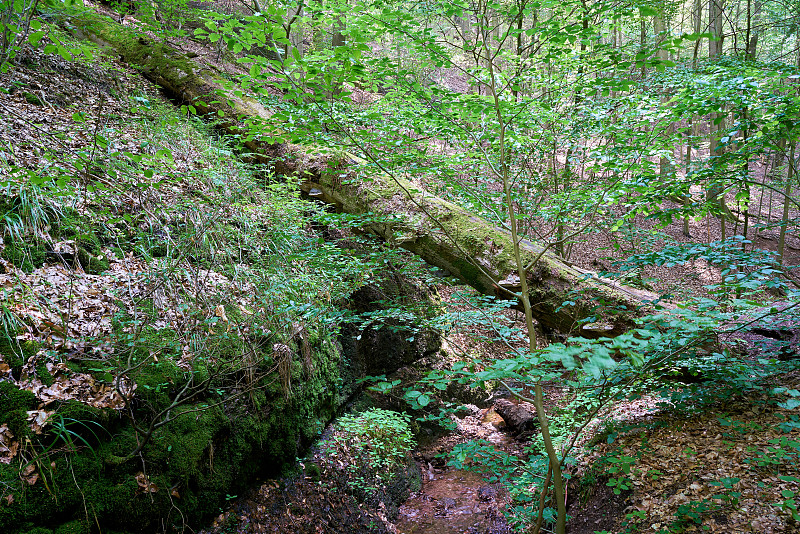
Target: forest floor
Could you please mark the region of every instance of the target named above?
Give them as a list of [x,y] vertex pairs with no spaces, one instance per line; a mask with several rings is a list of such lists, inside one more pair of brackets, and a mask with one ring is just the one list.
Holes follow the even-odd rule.
[[[797,532],[800,528],[792,518],[794,495],[800,494],[800,462],[797,417],[792,411],[777,406],[768,392],[779,386],[788,392],[800,390],[800,373],[794,371],[761,386],[765,394],[733,399],[695,411],[676,414],[659,398],[646,398],[614,404],[600,415],[585,437],[591,443],[570,471],[574,478],[568,495],[572,533],[615,532]],[[143,101],[161,99],[157,91],[136,72],[108,57],[102,67],[76,64],[34,53],[9,75],[0,77],[0,138],[4,143],[4,159],[36,168],[42,159],[37,147],[55,138],[66,153],[97,152],[96,133],[102,130],[111,142],[134,154],[147,152],[131,123],[147,129],[121,94],[126,93]],[[116,289],[128,289],[147,283],[147,268],[140,260],[107,248],[96,255],[109,261],[109,269],[97,275],[55,263],[25,272],[2,260],[2,285],[27,290],[15,298],[14,314],[26,318],[25,338],[76,351],[91,350],[68,340],[102,335],[118,305]],[[171,147],[174,157],[172,173],[188,176],[171,188],[143,193],[132,189],[115,197],[113,203],[152,212],[208,192],[192,178],[205,161],[200,149],[186,144]],[[54,366],[55,384],[31,383],[39,395],[71,398],[108,407],[116,404],[115,393],[76,373],[60,375]],[[685,290],[692,293],[719,276],[718,270],[706,264],[644,274],[673,286],[698,281]],[[459,432],[437,445],[439,453],[463,440],[501,435],[488,408],[471,417]],[[664,230],[676,240],[705,242],[718,236],[717,224],[707,219],[691,222],[691,237],[683,237],[678,222]],[[497,344],[472,342],[475,332],[454,335],[452,342],[466,352],[480,351],[484,358],[500,357],[505,349]],[[585,267],[597,268],[597,261],[609,261],[601,242],[588,242],[573,251]],[[0,426],[0,461],[20,448],[6,427]],[[554,415],[568,403],[556,383],[548,386],[549,411]],[[249,518],[249,524],[269,524],[269,510],[233,505],[232,510],[259,516]],[[418,456],[434,481],[446,468],[428,465],[428,452],[420,450]],[[312,518],[305,516],[261,531],[289,531]],[[93,202],[88,195],[73,205],[79,212]],[[204,273],[210,284],[226,283],[210,272]],[[41,426],[48,416],[45,410],[30,422]],[[504,438],[505,446],[518,449],[524,445]],[[800,258],[795,247],[787,257],[795,264]],[[452,299],[452,289],[442,289],[444,300]],[[450,511],[445,502],[439,511],[445,519]],[[64,251],[74,251],[74,243],[63,242]],[[40,73],[45,64],[58,75]],[[0,361],[0,378],[10,367]],[[495,512],[501,511],[507,501],[498,500]],[[164,222],[145,218],[139,224]],[[510,321],[519,321],[514,312],[508,312]],[[85,112],[78,122],[73,112]],[[163,321],[178,320],[166,314]],[[202,52],[213,58],[213,50]],[[309,497],[298,491],[300,500]]]
[[[737,396],[708,405],[686,406],[676,411],[672,400],[655,395],[613,402],[600,411],[583,431],[575,450],[576,462],[569,467],[568,513],[574,518],[568,523],[568,532],[575,534],[652,532],[662,533],[706,531],[723,533],[756,532],[774,533],[795,532],[799,528],[792,516],[793,497],[800,492],[800,463],[797,418],[793,410],[779,407],[771,390],[784,387],[784,400],[800,385],[800,371],[792,371],[759,384],[760,392],[743,397]],[[446,453],[456,444],[475,439],[489,440],[505,451],[526,455],[527,444],[518,442],[506,432],[498,431],[491,407],[463,420],[456,433],[429,447],[438,454]],[[488,359],[503,357],[508,348],[497,342],[475,341],[480,332],[472,331],[451,335],[452,346],[466,353],[481,354]],[[546,385],[545,403],[549,416],[556,420],[571,400],[557,383]],[[753,334],[744,341],[753,358],[774,356],[765,337]],[[440,288],[443,299],[458,308],[466,308],[460,298],[461,288]],[[505,311],[508,320],[523,326],[519,311]],[[421,456],[423,467],[432,455],[427,450]],[[672,390],[679,394],[684,386],[677,384]],[[787,328],[796,329],[798,324],[785,324]]]

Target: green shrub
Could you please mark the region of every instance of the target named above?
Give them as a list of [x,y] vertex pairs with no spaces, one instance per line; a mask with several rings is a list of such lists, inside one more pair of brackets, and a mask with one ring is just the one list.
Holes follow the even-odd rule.
[[[364,412],[346,415],[337,420],[332,438],[323,445],[323,450],[332,457],[338,457],[344,460],[355,479],[353,483],[357,486],[362,485],[366,489],[373,485],[386,483],[393,475],[395,470],[406,463],[410,452],[414,445],[413,435],[410,426],[410,416],[382,409],[371,409]],[[366,468],[367,473],[361,473],[362,468]]]

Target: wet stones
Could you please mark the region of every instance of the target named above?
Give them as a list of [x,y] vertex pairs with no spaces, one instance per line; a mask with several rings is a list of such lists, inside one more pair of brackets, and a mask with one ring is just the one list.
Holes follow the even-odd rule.
[[484,502],[489,502],[495,499],[498,493],[496,489],[490,485],[486,485],[479,488],[477,494],[479,501]]

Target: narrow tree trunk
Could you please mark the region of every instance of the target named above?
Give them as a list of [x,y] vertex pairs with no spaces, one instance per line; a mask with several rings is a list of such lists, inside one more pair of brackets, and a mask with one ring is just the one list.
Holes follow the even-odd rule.
[[709,5],[709,28],[713,37],[709,42],[709,58],[717,58],[722,55],[724,43],[724,0],[710,0]]
[[788,158],[789,161],[787,174],[787,178],[784,190],[784,201],[778,245],[778,262],[783,265],[785,248],[785,238],[789,217],[790,197],[792,189],[792,181],[794,176],[795,154],[795,150],[796,144],[794,140],[790,140],[790,150]]

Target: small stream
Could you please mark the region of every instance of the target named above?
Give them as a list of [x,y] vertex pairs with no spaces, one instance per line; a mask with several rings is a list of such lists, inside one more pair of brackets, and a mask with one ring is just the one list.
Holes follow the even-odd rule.
[[491,484],[479,474],[446,466],[442,453],[449,451],[455,444],[474,439],[486,440],[509,452],[521,446],[510,434],[502,431],[503,421],[491,408],[482,410],[475,408],[472,414],[456,420],[458,431],[440,437],[415,449],[415,458],[421,472],[421,487],[399,507],[399,514],[393,524],[388,524],[383,505],[373,509],[359,504],[349,493],[346,478],[331,475],[335,470],[325,474],[311,468],[319,464],[319,450],[312,449],[299,476],[265,481],[238,498],[200,534],[249,534],[256,532],[279,534],[290,532],[297,534],[348,534],[374,532],[405,534],[511,534],[512,530],[503,515],[510,500],[508,493],[500,484]]
[[[438,468],[427,462],[422,461],[422,486],[419,492],[413,494],[399,509],[400,514],[395,524],[398,534],[510,534],[512,530],[507,523],[503,514],[509,500],[507,492],[498,484],[489,484],[480,474],[443,466]],[[483,439],[503,448],[515,446],[509,434],[498,430],[503,420],[491,409],[485,409],[458,421],[459,434],[475,439]],[[450,449],[445,443],[451,439],[446,436],[437,443],[431,444],[430,449]]]
[[400,515],[395,524],[399,534],[502,534],[511,532],[502,514],[506,499],[503,490],[488,484],[480,475],[470,472],[453,469],[446,469],[441,472],[430,475],[423,470],[423,484],[421,490],[408,499],[400,508]]

